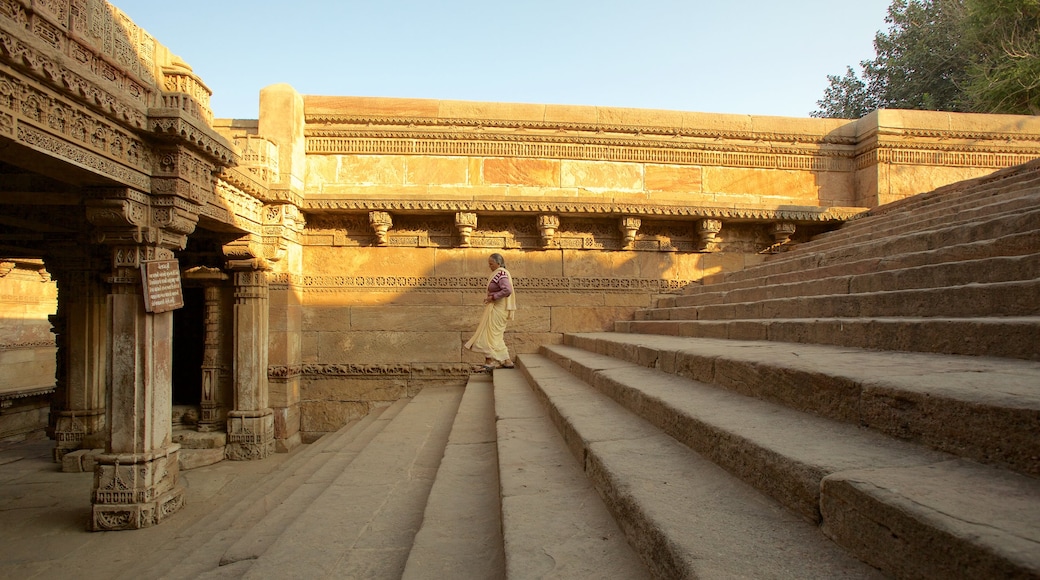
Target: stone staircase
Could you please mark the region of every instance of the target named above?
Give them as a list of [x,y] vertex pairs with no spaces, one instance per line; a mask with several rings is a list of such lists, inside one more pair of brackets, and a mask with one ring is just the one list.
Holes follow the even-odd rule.
[[576,334],[517,359],[518,369],[471,377],[466,387],[429,387],[296,451],[274,476],[185,529],[126,578],[760,578],[1040,578],[1040,167],[1039,162],[888,205],[748,270],[710,279],[616,324],[616,332]]

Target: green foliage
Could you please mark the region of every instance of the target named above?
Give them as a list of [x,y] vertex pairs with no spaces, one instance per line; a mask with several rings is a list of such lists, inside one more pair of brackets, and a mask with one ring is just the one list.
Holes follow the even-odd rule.
[[976,53],[967,69],[967,80],[963,90],[976,111],[998,113],[1040,114],[1040,0],[968,0],[968,13],[965,29],[966,41]]
[[874,36],[876,58],[859,63],[864,73],[861,80],[849,66],[845,76],[827,75],[829,85],[812,116],[856,118],[877,108],[892,108],[1000,113],[1040,114],[1040,0],[893,0],[886,17],[889,29]]

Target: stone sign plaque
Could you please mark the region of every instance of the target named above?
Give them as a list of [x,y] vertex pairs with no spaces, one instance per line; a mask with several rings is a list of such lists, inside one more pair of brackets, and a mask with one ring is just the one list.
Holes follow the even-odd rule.
[[142,277],[144,292],[145,308],[147,312],[158,313],[174,310],[184,306],[181,287],[180,272],[177,260],[145,262],[142,265]]

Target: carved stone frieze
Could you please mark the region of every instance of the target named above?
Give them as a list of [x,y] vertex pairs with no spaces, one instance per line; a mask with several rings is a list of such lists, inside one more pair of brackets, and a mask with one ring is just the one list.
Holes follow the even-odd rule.
[[431,376],[469,376],[473,371],[473,365],[465,363],[421,364],[371,364],[330,363],[326,364],[276,365],[268,367],[268,377],[272,379],[307,378],[378,378],[397,377],[420,378]]
[[631,204],[621,203],[448,200],[401,199],[389,200],[365,199],[325,199],[304,200],[300,209],[309,214],[318,214],[330,211],[399,211],[433,213],[443,212],[512,213],[553,213],[562,216],[569,214],[586,215],[641,216],[695,218],[706,218],[775,221],[779,220],[820,223],[845,221],[866,210],[862,208],[821,207],[809,206],[785,209],[747,207],[718,207],[703,205]]
[[[433,276],[429,277],[411,276],[330,276],[270,274],[268,283],[293,286],[305,292],[382,291],[439,291],[478,290],[486,287],[487,278],[480,276]],[[679,280],[597,277],[517,277],[514,281],[517,288],[529,292],[627,292],[631,291],[646,292],[667,292],[679,290],[692,281]]]

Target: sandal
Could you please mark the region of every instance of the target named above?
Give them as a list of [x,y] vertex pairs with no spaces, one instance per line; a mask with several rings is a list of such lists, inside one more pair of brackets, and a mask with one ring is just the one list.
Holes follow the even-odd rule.
[[515,368],[515,364],[511,362],[509,363],[505,363],[501,364],[501,368],[509,369],[513,369]]

